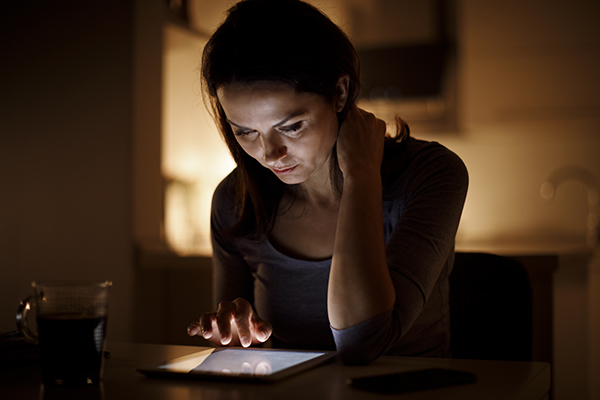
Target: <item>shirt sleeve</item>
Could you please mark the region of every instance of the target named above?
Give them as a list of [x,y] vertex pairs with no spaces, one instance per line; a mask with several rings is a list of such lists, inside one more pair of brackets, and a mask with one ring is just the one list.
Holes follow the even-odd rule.
[[241,297],[254,304],[253,292],[254,280],[251,270],[237,249],[231,235],[225,234],[235,223],[234,200],[230,179],[226,178],[217,188],[213,196],[211,210],[211,240],[213,252],[212,262],[213,266],[213,305],[215,309],[221,301],[233,301],[236,297]]
[[332,331],[340,359],[348,364],[365,364],[373,361],[397,344],[410,329],[423,310],[454,247],[454,242],[468,187],[468,174],[465,166],[458,156],[438,144],[436,147],[415,157],[406,170],[407,177],[394,207],[397,217],[390,220],[395,221],[386,246],[386,256],[391,277],[396,293],[396,301],[393,308],[384,313],[345,329]]

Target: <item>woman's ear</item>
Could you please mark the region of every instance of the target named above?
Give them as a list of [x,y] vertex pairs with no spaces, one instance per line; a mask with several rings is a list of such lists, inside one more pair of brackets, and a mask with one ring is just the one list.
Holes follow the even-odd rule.
[[344,108],[348,99],[349,85],[350,79],[348,75],[342,75],[338,80],[336,84],[336,94],[337,94],[335,102],[335,108],[337,113],[341,112]]

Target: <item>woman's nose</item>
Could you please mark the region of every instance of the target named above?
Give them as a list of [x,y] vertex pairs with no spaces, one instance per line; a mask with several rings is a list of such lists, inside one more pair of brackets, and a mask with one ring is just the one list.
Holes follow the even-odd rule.
[[263,136],[262,140],[263,150],[263,155],[264,161],[268,163],[277,161],[282,158],[287,154],[287,148],[277,136],[277,134],[270,134],[272,135]]

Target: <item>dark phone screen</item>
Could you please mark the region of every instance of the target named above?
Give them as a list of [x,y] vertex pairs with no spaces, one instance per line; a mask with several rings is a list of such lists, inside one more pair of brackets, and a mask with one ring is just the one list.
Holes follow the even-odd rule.
[[459,371],[437,368],[433,369],[429,369],[367,377],[350,379],[347,383],[358,389],[375,392],[384,393],[398,393],[440,387],[468,383],[476,382],[476,375],[470,373]]

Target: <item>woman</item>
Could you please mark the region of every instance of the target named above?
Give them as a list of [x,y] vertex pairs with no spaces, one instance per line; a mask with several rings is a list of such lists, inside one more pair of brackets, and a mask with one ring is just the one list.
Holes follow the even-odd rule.
[[359,65],[357,55],[346,35],[316,8],[298,0],[244,0],[233,6],[204,49],[202,71],[203,83],[222,134],[238,166],[216,189],[213,199],[211,224],[214,259],[214,295],[218,310],[207,313],[187,328],[190,335],[200,335],[217,345],[241,345],[245,347],[272,339],[275,347],[335,348],[345,363],[369,363],[384,353],[402,355],[449,356],[448,276],[452,268],[454,240],[467,190],[467,171],[459,158],[441,145],[412,139],[401,119],[396,137],[386,137],[386,123],[355,106],[359,85]]

